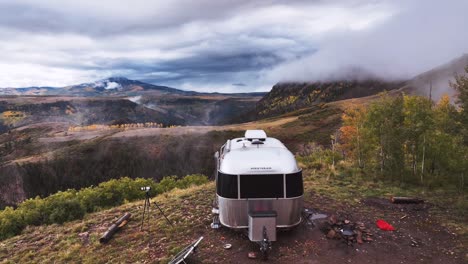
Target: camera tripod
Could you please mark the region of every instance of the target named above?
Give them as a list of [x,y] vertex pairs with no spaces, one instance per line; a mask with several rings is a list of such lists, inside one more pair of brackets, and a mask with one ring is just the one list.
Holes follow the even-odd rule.
[[[140,227],[140,231],[144,230],[143,229],[144,222],[145,218],[145,212],[148,222],[148,226],[149,224],[149,215],[150,211],[151,203],[149,192],[149,190],[146,190],[145,195],[145,202],[143,210],[142,222]],[[172,222],[171,222],[161,209],[156,202],[153,202],[153,203],[161,213],[169,224],[172,226],[173,226]]]

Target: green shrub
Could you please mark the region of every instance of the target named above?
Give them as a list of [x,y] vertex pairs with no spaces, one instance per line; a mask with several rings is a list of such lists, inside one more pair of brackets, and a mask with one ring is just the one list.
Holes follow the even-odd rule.
[[9,207],[0,212],[0,240],[19,234],[28,225],[56,224],[61,224],[65,222],[83,218],[86,213],[98,211],[107,208],[120,205],[128,201],[132,201],[144,198],[145,192],[141,191],[141,187],[149,186],[154,191],[150,192],[152,196],[169,191],[175,188],[183,189],[195,185],[200,185],[208,182],[208,178],[200,174],[195,174],[179,179],[175,176],[165,177],[158,183],[151,179],[147,179],[139,178],[133,179],[126,177],[115,179],[102,183],[97,186],[84,188],[78,191],[72,189],[65,191],[58,192],[45,198],[38,197],[26,200],[20,204],[17,209]]
[[169,191],[177,187],[177,176],[169,176],[165,177],[160,181],[155,190],[156,190],[156,193],[159,194]]
[[45,199],[39,197],[26,200],[20,204],[16,210],[16,214],[20,216],[26,225],[39,225],[46,222],[47,219],[47,215],[44,208],[45,203]]
[[98,211],[106,206],[102,206],[104,200],[103,198],[104,194],[95,187],[87,187],[89,188],[84,188],[80,190],[77,194],[77,197],[82,207],[87,212],[93,212]]
[[19,234],[26,225],[17,212],[11,207],[6,207],[0,214],[0,239],[4,239]]
[[194,185],[201,185],[206,183],[209,181],[207,177],[205,175],[199,174],[192,174],[194,175],[189,175],[179,180],[177,184],[177,187],[183,189],[183,188],[187,188]]
[[207,177],[205,175],[199,174],[192,174],[194,175],[189,175],[184,177],[180,179],[177,179],[177,176],[168,176],[163,178],[156,187],[155,189],[157,194],[159,194],[170,191],[171,190],[176,188],[183,189],[187,188],[194,185],[199,185],[207,183],[209,181]]
[[333,162],[337,165],[343,158],[340,153],[318,146],[316,146],[311,150],[304,156],[297,156],[297,160],[302,163],[308,168],[319,170],[325,169],[332,165]]
[[50,212],[49,217],[47,223],[49,224],[56,223],[61,224],[65,222],[70,221],[77,219],[82,219],[85,214],[84,210],[81,206],[79,201],[76,199],[72,199],[70,200],[58,200],[52,203],[52,209]]

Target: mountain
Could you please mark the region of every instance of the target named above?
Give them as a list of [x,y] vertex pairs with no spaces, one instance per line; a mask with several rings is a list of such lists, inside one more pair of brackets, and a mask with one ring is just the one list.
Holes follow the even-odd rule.
[[10,129],[35,123],[48,122],[65,122],[75,125],[137,123],[151,122],[162,123],[166,125],[208,125],[229,123],[234,119],[242,121],[238,116],[253,109],[256,103],[265,93],[240,93],[234,94],[212,93],[200,93],[192,91],[185,91],[165,86],[150,84],[121,77],[113,77],[92,82],[58,88],[50,87],[0,88],[0,133]]
[[12,96],[27,95],[27,96],[31,95],[35,96],[36,95],[45,95],[49,94],[54,93],[57,88],[51,87],[27,87],[23,88],[0,88],[0,95]]
[[[363,72],[358,68],[352,68],[343,80],[319,82],[291,82],[279,83],[273,86],[272,90],[256,103],[255,110],[250,112],[243,116],[243,120],[252,120],[266,118],[285,114],[299,109],[313,106],[329,102],[347,99],[364,97],[377,94],[383,91],[395,91],[397,95],[401,92],[425,96],[429,96],[430,92],[433,100],[438,100],[443,94],[447,94],[453,98],[457,93],[449,86],[450,81],[453,81],[456,74],[465,74],[464,68],[468,66],[468,53],[464,55],[442,65],[420,74],[408,80],[395,81],[382,79]],[[432,83],[432,92],[429,91]]]
[[137,95],[143,93],[172,94],[192,94],[195,92],[189,92],[165,86],[156,85],[150,84],[135,80],[131,80],[123,77],[113,77],[90,83],[86,83],[73,86],[64,87],[61,91],[56,91],[62,94],[86,96],[126,96]]
[[253,116],[260,118],[270,117],[283,114],[303,108],[308,107],[322,103],[354,98],[358,98],[376,94],[383,91],[387,91],[397,89],[403,86],[405,82],[401,81],[387,81],[376,79],[369,79],[365,80],[350,80],[323,82],[305,82],[300,83],[296,82],[280,83],[273,86],[272,90],[259,101],[256,106],[256,112]]
[[38,87],[16,88],[6,88],[0,89],[0,95],[52,95],[75,96],[129,96],[147,93],[158,94],[196,94],[196,92],[186,91],[181,90],[165,86],[150,84],[135,80],[131,80],[124,77],[113,77],[100,80],[94,82],[68,86],[64,87]]
[[430,92],[430,88],[432,84],[432,92],[431,97],[435,100],[439,99],[443,94],[446,94],[453,98],[456,94],[456,91],[450,87],[449,82],[454,80],[454,76],[457,74],[465,74],[464,70],[468,65],[468,53],[463,55],[447,63],[434,68],[430,70],[420,74],[411,79],[401,90],[407,93],[429,96]]

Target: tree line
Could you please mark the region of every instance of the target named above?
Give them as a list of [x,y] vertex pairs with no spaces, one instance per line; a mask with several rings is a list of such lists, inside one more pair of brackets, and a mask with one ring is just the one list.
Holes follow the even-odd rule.
[[363,173],[381,177],[393,181],[407,182],[431,186],[454,185],[463,191],[468,167],[468,77],[461,75],[455,77],[455,82],[450,84],[458,93],[458,98],[455,105],[450,102],[450,98],[445,94],[438,102],[433,102],[430,98],[406,95],[391,96],[387,93],[381,94],[380,98],[367,106],[359,105],[346,110],[342,117],[343,125],[332,138],[332,150],[340,154],[341,158],[350,162]]

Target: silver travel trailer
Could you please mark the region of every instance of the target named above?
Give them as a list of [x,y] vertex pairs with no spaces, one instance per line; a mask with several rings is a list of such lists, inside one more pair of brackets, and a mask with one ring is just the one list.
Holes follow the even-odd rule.
[[268,137],[263,130],[246,130],[244,138],[235,138],[227,141],[215,155],[216,161],[216,196],[213,211],[216,215],[213,223],[213,227],[223,226],[234,229],[241,229],[248,230],[249,240],[260,243],[260,248],[265,257],[270,245],[270,241],[276,241],[276,233],[277,229],[294,227],[300,224],[303,205],[303,188],[302,171],[298,166],[293,154],[277,139]]

